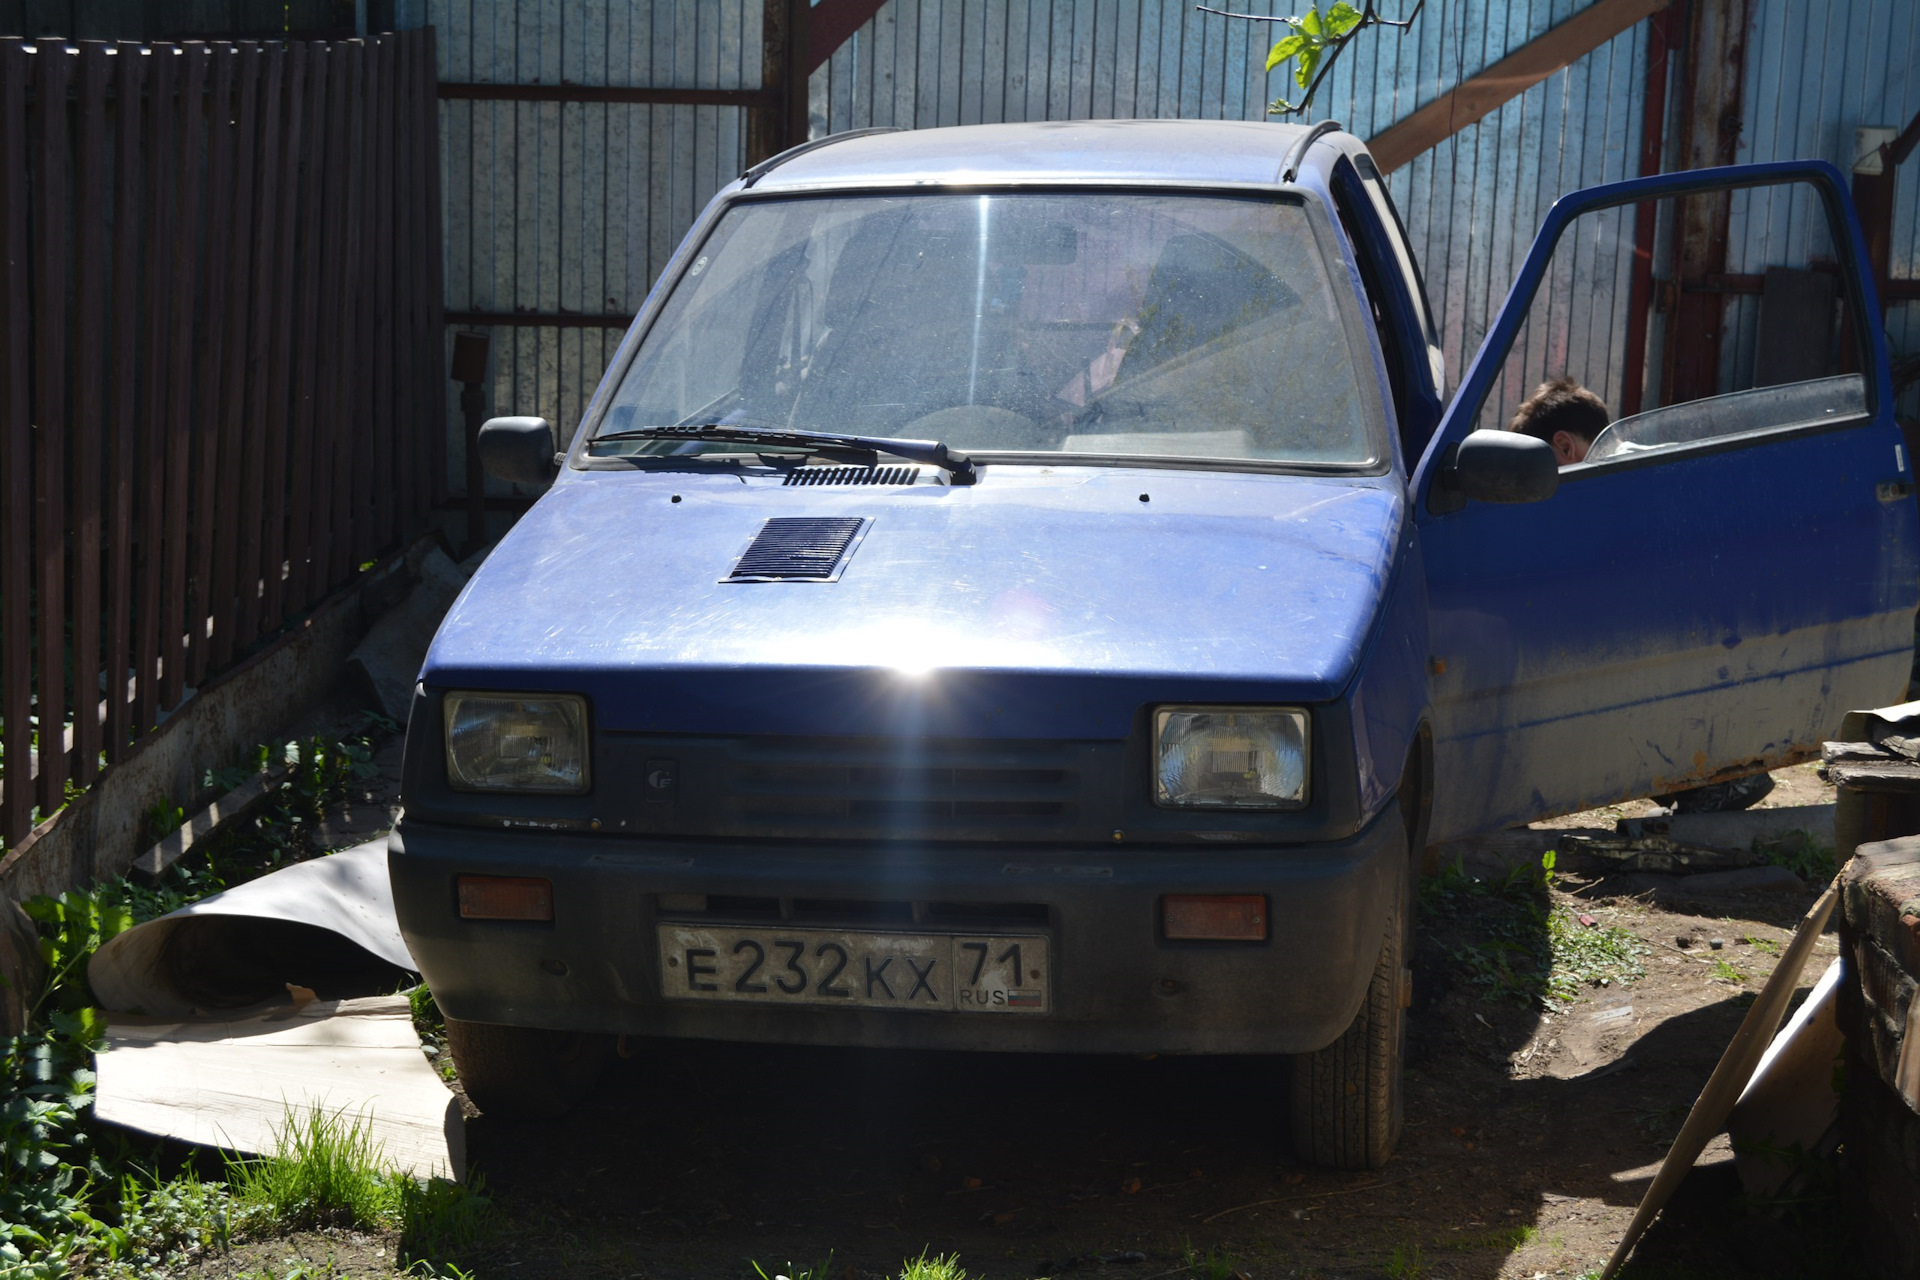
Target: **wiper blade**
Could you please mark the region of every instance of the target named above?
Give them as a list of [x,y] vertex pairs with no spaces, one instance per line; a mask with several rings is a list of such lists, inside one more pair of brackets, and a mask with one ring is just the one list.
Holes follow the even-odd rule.
[[870,437],[821,431],[714,424],[684,424],[632,428],[594,436],[589,446],[604,442],[637,439],[669,439],[811,447],[818,446],[887,454],[947,470],[954,484],[973,484],[978,478],[977,467],[966,455],[949,450],[944,444],[936,441]]

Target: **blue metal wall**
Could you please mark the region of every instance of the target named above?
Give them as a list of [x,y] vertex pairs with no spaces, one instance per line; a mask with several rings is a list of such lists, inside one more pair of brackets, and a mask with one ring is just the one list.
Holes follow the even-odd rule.
[[[1741,160],[1821,158],[1851,170],[1856,126],[1903,128],[1920,110],[1920,5],[1910,0],[1759,0],[1746,54]],[[1783,209],[1771,218],[1747,217],[1739,204],[1730,228],[1729,272],[1759,273],[1769,265],[1803,265],[1809,255],[1833,252],[1823,244],[1826,231],[1808,208],[1793,216]],[[1898,169],[1889,275],[1911,281],[1920,270],[1920,154]],[[1888,344],[1895,354],[1920,352],[1920,302],[1902,302],[1887,310]],[[1731,308],[1728,343],[1750,342],[1758,301],[1748,299]],[[1920,417],[1920,387],[1900,402],[1905,415]]]

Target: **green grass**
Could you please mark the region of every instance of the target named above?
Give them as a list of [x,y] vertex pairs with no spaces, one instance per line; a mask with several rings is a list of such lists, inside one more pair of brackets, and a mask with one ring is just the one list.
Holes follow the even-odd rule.
[[1770,955],[1778,955],[1780,951],[1780,943],[1750,934],[1746,934],[1743,939],[1757,951]]
[[487,1228],[490,1202],[477,1175],[469,1187],[438,1177],[421,1182],[389,1165],[363,1117],[315,1107],[302,1114],[290,1113],[277,1135],[277,1151],[263,1158],[226,1158],[227,1179],[238,1229],[247,1234],[323,1228],[399,1229],[402,1255],[428,1263],[475,1247]]
[[1823,885],[1831,881],[1837,871],[1836,851],[1831,847],[1819,843],[1806,831],[1790,831],[1774,840],[1757,844],[1757,850],[1768,864],[1786,867],[1804,880],[1816,885]]
[[394,1179],[386,1174],[384,1156],[363,1118],[314,1108],[303,1115],[290,1114],[277,1133],[277,1152],[261,1158],[226,1158],[227,1181],[243,1227],[272,1226],[291,1230],[334,1227],[378,1227],[398,1218],[399,1201]]
[[1384,1273],[1392,1280],[1422,1280],[1428,1273],[1420,1247],[1416,1244],[1404,1244],[1393,1247],[1384,1267]]
[[1490,1250],[1515,1251],[1535,1241],[1539,1235],[1538,1227],[1528,1224],[1521,1224],[1516,1226],[1483,1232],[1472,1236],[1459,1236],[1435,1242],[1434,1247],[1451,1251],[1471,1251]]
[[1185,1246],[1183,1260],[1190,1280],[1234,1280],[1241,1272],[1231,1256],[1217,1248],[1210,1248],[1203,1254],[1197,1251],[1189,1239]]
[[[903,1261],[898,1280],[969,1280],[968,1273],[960,1267],[958,1254],[934,1255],[929,1257],[924,1248],[919,1257]],[[802,1280],[799,1276],[791,1280]]]
[[1723,957],[1716,957],[1712,964],[1712,974],[1714,979],[1736,985],[1744,985],[1747,976],[1740,970]]

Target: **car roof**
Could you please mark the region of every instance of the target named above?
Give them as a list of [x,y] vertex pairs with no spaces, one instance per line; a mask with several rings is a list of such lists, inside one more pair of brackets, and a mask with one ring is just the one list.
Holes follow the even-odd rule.
[[818,144],[776,165],[757,182],[757,189],[890,185],[920,181],[979,183],[1087,180],[1275,184],[1287,153],[1307,132],[1306,126],[1253,121],[1099,120],[992,124],[878,132]]

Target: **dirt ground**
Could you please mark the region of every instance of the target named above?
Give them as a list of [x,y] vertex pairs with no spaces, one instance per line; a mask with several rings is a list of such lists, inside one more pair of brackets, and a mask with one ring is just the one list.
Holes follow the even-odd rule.
[[[468,1125],[469,1156],[493,1198],[502,1231],[465,1264],[475,1277],[672,1277],[755,1280],[831,1258],[835,1280],[895,1276],[904,1257],[954,1251],[974,1277],[1102,1276],[1105,1280],[1265,1280],[1294,1276],[1525,1278],[1587,1275],[1603,1266],[1671,1139],[1814,892],[1692,899],[1670,892],[1611,893],[1606,879],[1563,875],[1551,900],[1644,940],[1644,979],[1584,988],[1556,1013],[1495,989],[1459,957],[1484,939],[1484,915],[1429,905],[1422,920],[1409,1039],[1405,1135],[1392,1162],[1376,1174],[1328,1174],[1285,1157],[1286,1065],[1262,1059],[1042,1057],[640,1043],[565,1123],[541,1126],[476,1117]],[[1777,1277],[1843,1274],[1821,1212],[1752,1211],[1742,1202],[1724,1136],[1709,1150],[1626,1274],[1630,1277]],[[199,1275],[384,1274],[392,1264],[392,1240],[316,1233],[258,1245],[196,1267]],[[1768,805],[1830,802],[1831,794],[1807,766],[1783,772]],[[1643,803],[1560,820],[1554,827],[1597,827],[1651,808]],[[1803,990],[1837,951],[1832,933],[1821,941]]]
[[[903,1257],[956,1250],[971,1272],[996,1277],[1096,1272],[1126,1277],[1205,1276],[1533,1277],[1583,1274],[1603,1266],[1672,1136],[1814,892],[1689,901],[1657,894],[1614,897],[1604,880],[1563,877],[1555,898],[1646,941],[1644,979],[1586,990],[1555,1015],[1471,982],[1451,954],[1472,936],[1476,922],[1431,911],[1423,927],[1409,1048],[1407,1128],[1396,1158],[1376,1175],[1331,1175],[1282,1157],[1285,1066],[1260,1059],[1128,1059],[949,1055],[663,1043],[642,1045],[570,1123],[551,1129],[475,1119],[468,1140],[510,1231],[479,1263],[479,1275],[739,1278],[833,1256],[835,1274],[893,1275]],[[1805,1243],[1793,1224],[1743,1210],[1724,1137],[1703,1158],[1666,1225],[1641,1252],[1639,1274],[1774,1276],[1812,1275],[1832,1241]],[[1831,794],[1807,766],[1783,772],[1769,805],[1829,802]],[[1833,935],[1823,939],[1804,987],[1837,951]],[[1600,811],[1554,825],[1610,826],[1615,814]]]

